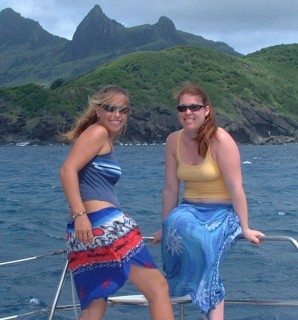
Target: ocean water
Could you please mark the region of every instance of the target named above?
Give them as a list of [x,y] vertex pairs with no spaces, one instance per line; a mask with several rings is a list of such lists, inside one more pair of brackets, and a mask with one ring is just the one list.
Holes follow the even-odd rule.
[[[65,248],[65,230],[68,213],[68,208],[59,179],[59,169],[70,150],[70,146],[0,146],[0,211],[0,262],[15,260],[49,254]],[[289,145],[240,146],[245,190],[249,206],[251,227],[262,230],[266,235],[283,235],[298,239],[298,144]],[[291,243],[285,242],[267,241],[260,247],[241,240],[226,256],[221,268],[221,273],[227,292],[227,299],[298,300],[298,252]],[[117,157],[122,167],[123,174],[118,185],[118,194],[124,210],[130,213],[140,226],[144,235],[149,236],[160,227],[161,205],[161,195],[164,171],[164,145],[128,146],[116,146]],[[51,306],[67,256],[63,254],[49,256],[11,265],[0,266],[0,318],[31,312]],[[298,307],[289,307],[242,305],[227,304],[225,314],[227,320],[298,320]],[[109,308],[105,319],[141,320],[150,319],[147,306],[128,306],[116,305]],[[72,304],[72,294],[70,278],[68,274],[59,301],[59,305]],[[185,320],[200,319],[199,313],[192,304],[186,304],[185,309]],[[129,281],[116,295],[139,294]],[[57,311],[54,319],[75,319],[74,311]],[[149,242],[149,247],[160,266],[159,246],[152,246]],[[23,319],[47,319],[48,314],[32,314]],[[175,314],[179,320],[179,308],[175,306]]]

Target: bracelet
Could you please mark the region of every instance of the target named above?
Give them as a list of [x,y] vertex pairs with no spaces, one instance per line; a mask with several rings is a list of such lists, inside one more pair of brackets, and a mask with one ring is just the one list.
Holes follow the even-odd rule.
[[76,214],[73,214],[72,217],[74,220],[83,215],[87,213],[84,211],[82,212],[80,212]]

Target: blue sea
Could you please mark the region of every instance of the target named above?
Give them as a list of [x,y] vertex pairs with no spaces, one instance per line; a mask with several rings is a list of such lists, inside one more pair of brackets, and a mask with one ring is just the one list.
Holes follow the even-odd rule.
[[[59,169],[70,150],[69,146],[29,146],[24,147],[8,146],[0,146],[0,209],[0,242],[1,262],[49,254],[65,248],[65,231],[68,215],[68,208],[59,179]],[[251,227],[262,230],[266,235],[283,235],[298,239],[298,144],[284,145],[240,146],[244,183],[248,201]],[[221,274],[227,293],[227,299],[293,300],[298,301],[298,252],[290,242],[266,241],[260,247],[241,240],[226,256],[221,268]],[[115,149],[123,171],[118,187],[118,193],[123,209],[131,215],[139,224],[145,236],[150,236],[160,227],[161,205],[161,196],[164,172],[164,145],[118,145]],[[63,255],[49,256],[11,265],[0,266],[0,318],[30,312],[51,306],[67,256]],[[298,320],[298,307],[261,306],[236,304],[226,304],[226,320]],[[141,320],[150,319],[147,306],[109,306],[106,319]],[[71,284],[69,275],[67,275],[58,305],[72,304]],[[199,313],[192,304],[186,304],[185,309],[185,320],[200,319]],[[57,311],[54,319],[75,319],[74,311]],[[128,282],[117,294],[123,295],[140,293]],[[159,246],[154,246],[149,243],[149,247],[160,266]],[[23,319],[47,319],[48,314],[33,314]],[[175,306],[175,314],[179,320],[179,308]]]

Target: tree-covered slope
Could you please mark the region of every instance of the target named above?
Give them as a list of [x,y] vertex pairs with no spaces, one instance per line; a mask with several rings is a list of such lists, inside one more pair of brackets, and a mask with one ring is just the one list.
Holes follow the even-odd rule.
[[298,112],[297,96],[298,98],[298,44],[293,44],[291,45],[282,45],[269,48],[263,49],[253,54],[244,57],[244,60],[252,62],[257,69],[264,69],[267,84],[270,88],[270,95],[269,100],[272,101],[277,100],[279,105],[276,105],[280,111],[294,113],[296,116]]
[[[19,127],[19,133],[43,140],[45,135],[41,130],[46,130],[48,138],[53,138],[58,129],[66,130],[86,105],[88,97],[101,86],[109,84],[117,84],[126,88],[130,93],[133,111],[126,136],[127,141],[163,141],[168,133],[177,128],[175,91],[186,81],[192,81],[202,86],[207,90],[218,113],[219,124],[229,130],[240,143],[262,143],[279,136],[289,137],[293,140],[297,139],[298,105],[297,85],[298,81],[297,63],[293,63],[297,57],[298,45],[273,47],[248,57],[237,57],[194,46],[182,46],[155,52],[148,51],[132,53],[110,62],[83,76],[68,82],[62,79],[55,81],[49,89],[35,85],[30,85],[12,88],[0,89],[1,100],[0,104],[1,122],[11,124],[2,128],[2,141],[7,141],[9,128]],[[45,124],[50,123],[50,130]]]
[[[180,87],[185,81],[192,81],[201,85],[207,90],[216,107],[226,113],[234,114],[233,102],[240,99],[248,103],[254,102],[256,107],[262,107],[269,106],[286,114],[290,113],[298,117],[298,64],[292,64],[293,59],[297,59],[298,45],[282,46],[283,54],[288,56],[288,62],[284,59],[284,66],[279,66],[279,61],[268,63],[264,60],[251,57],[236,57],[224,54],[211,50],[190,46],[184,46],[163,50],[159,52],[141,52],[130,54],[120,59],[111,62],[82,77],[70,82],[65,88],[87,88],[87,92],[107,83],[116,83],[125,87],[131,92],[132,104],[137,108],[148,107],[157,105],[168,108],[174,108],[176,104],[174,97],[174,91]],[[280,47],[273,47],[270,51],[273,57],[280,55]],[[286,92],[290,86],[293,92]],[[285,94],[288,94],[287,103],[285,101]]]

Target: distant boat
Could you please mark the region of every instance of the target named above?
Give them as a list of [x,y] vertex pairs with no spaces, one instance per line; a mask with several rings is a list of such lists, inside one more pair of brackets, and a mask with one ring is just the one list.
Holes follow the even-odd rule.
[[16,143],[16,146],[23,147],[28,145],[31,143],[28,141],[23,141],[25,142],[20,142]]

